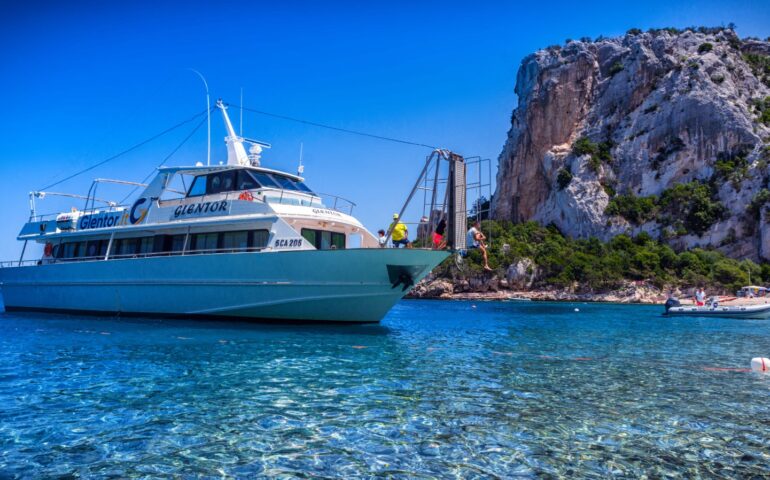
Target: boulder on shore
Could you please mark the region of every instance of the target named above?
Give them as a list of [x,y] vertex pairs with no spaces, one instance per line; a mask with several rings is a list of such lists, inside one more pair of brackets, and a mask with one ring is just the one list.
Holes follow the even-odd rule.
[[508,267],[506,271],[506,279],[507,287],[511,289],[517,289],[521,290],[528,289],[533,285],[536,279],[538,270],[534,262],[528,258],[522,258]]

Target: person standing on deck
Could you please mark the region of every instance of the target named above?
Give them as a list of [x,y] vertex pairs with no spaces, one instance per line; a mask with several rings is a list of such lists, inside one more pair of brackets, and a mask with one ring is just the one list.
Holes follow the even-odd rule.
[[484,269],[491,272],[492,270],[488,263],[488,258],[487,249],[484,241],[486,238],[480,229],[480,223],[477,219],[472,225],[467,234],[466,242],[466,246],[468,250],[479,248],[481,250],[484,262]]
[[447,243],[445,238],[446,224],[446,218],[442,217],[439,222],[433,234],[433,249],[442,250],[446,248]]
[[382,248],[386,248],[387,246],[387,239],[385,230],[380,229],[378,232],[378,239],[379,247]]
[[391,236],[393,248],[399,248],[403,245],[407,248],[412,248],[411,244],[408,238],[408,230],[405,224],[399,220],[399,214],[394,213],[393,218],[394,220],[390,227],[391,232]]

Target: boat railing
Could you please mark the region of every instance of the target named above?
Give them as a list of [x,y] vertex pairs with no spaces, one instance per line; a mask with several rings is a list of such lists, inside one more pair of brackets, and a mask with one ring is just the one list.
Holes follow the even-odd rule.
[[328,208],[348,215],[352,215],[353,210],[356,205],[354,202],[338,195],[323,193],[316,193],[317,196],[322,199],[322,203]]
[[269,203],[274,203],[288,205],[307,206],[331,209],[347,215],[351,215],[356,204],[352,201],[340,196],[332,194],[313,192],[303,192],[281,189],[275,191],[276,195],[270,195],[270,190],[256,190],[260,193],[264,195],[264,199]]
[[260,252],[268,247],[243,247],[241,248],[225,248],[186,250],[124,254],[116,254],[67,258],[50,258],[26,260],[0,261],[0,268],[5,268],[25,266],[35,266],[66,263],[73,263],[91,261],[99,261],[121,259],[132,259],[158,257],[210,254],[243,253]]

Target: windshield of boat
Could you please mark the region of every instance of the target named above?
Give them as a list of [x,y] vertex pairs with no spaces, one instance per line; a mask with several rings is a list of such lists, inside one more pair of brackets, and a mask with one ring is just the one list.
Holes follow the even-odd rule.
[[281,174],[253,171],[243,169],[239,170],[226,170],[208,174],[195,176],[187,194],[188,197],[207,195],[233,191],[250,190],[260,188],[271,188],[295,191],[312,194],[312,190],[302,182]]

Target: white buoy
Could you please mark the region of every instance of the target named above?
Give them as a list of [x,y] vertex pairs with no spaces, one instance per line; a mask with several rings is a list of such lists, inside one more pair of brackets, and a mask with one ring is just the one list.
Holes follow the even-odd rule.
[[579,312],[580,311],[579,308],[575,308],[574,310],[575,312]]
[[770,373],[770,359],[761,357],[751,358],[751,367],[752,371],[762,373]]

